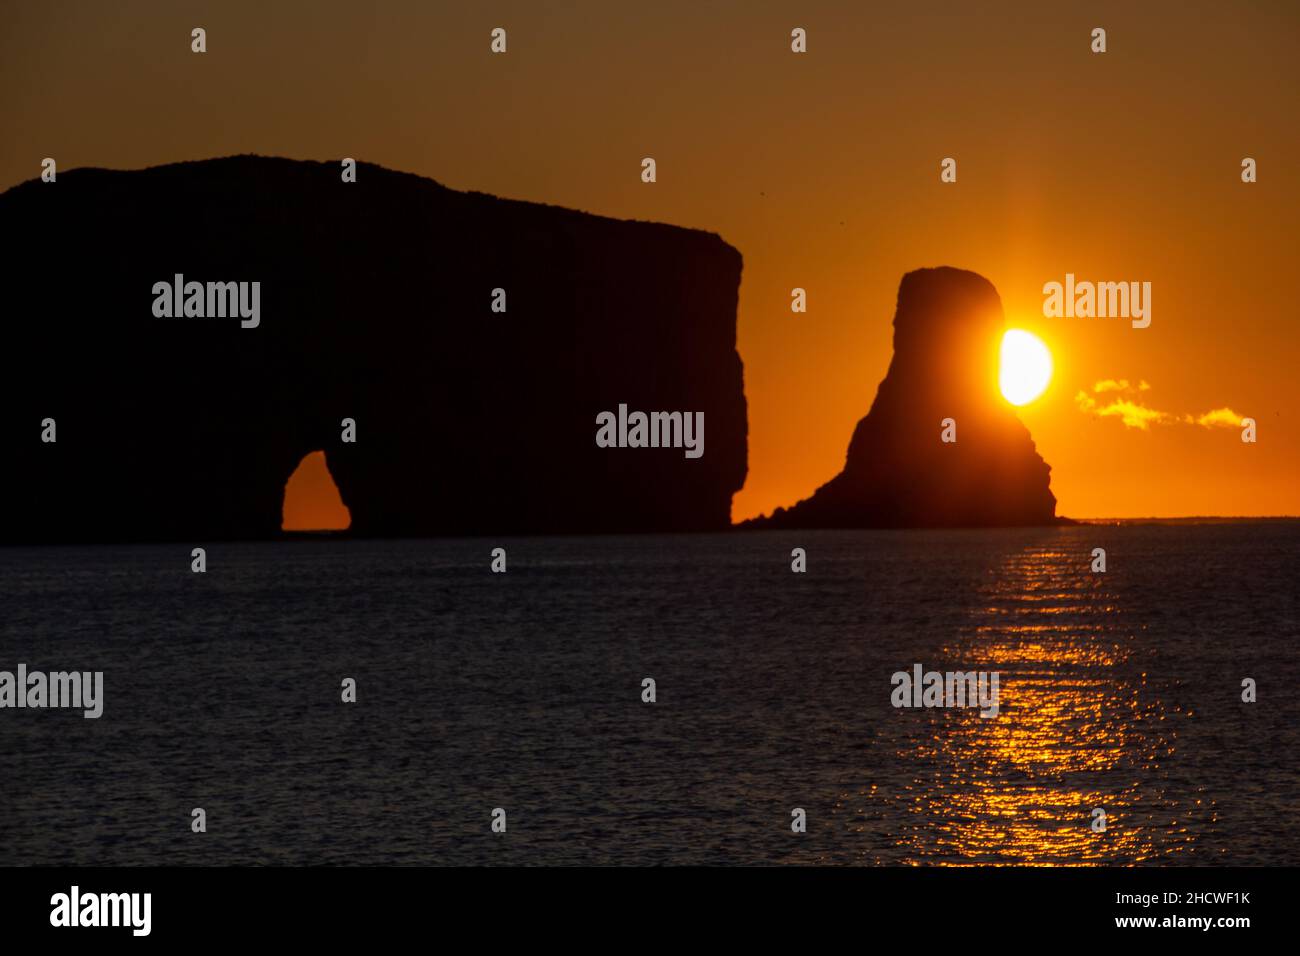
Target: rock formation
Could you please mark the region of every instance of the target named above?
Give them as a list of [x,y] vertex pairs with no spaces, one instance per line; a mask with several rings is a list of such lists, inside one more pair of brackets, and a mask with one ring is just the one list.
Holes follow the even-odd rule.
[[[285,481],[305,454],[321,449],[360,536],[702,530],[728,528],[731,498],[745,479],[747,427],[741,363],[735,347],[741,255],[713,234],[659,224],[616,220],[555,207],[451,190],[427,179],[361,163],[355,184],[341,182],[340,165],[245,156],[129,171],[61,170],[56,183],[27,182],[0,195],[0,250],[7,268],[3,435],[8,506],[0,542],[184,540],[277,536]],[[706,452],[695,460],[672,448],[597,448],[597,415],[620,405],[705,413]],[[153,286],[176,275],[202,282],[260,282],[260,325],[251,329],[232,318],[155,318]],[[356,420],[356,444],[340,442],[343,418]],[[56,443],[42,443],[42,420],[56,420]],[[492,312],[493,289],[505,289],[506,312]]]
[[[909,272],[900,283],[894,323],[894,356],[869,412],[855,427],[843,471],[795,506],[745,523],[750,528],[944,527],[1055,524],[1055,498],[1049,488],[1049,467],[1036,451],[1029,432],[998,392],[998,363],[1000,343],[1005,322],[999,297],[990,282],[975,273],[946,267]],[[941,422],[948,418],[956,420],[956,442],[941,442]]]

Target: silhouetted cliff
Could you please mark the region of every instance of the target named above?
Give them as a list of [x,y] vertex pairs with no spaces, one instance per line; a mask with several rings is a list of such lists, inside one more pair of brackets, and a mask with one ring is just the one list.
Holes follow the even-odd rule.
[[[124,172],[90,169],[60,171],[56,183],[27,182],[0,195],[0,250],[7,268],[4,437],[7,503],[0,541],[256,538],[278,534],[285,481],[304,454],[321,448],[359,535],[400,535],[720,529],[729,526],[730,500],[746,477],[746,407],[735,335],[741,255],[714,235],[660,224],[615,220],[555,207],[454,191],[427,179],[361,163],[355,184],[341,182],[340,165],[243,156]],[[705,454],[689,459],[680,448],[598,448],[597,415],[622,403],[632,410],[704,412]],[[245,329],[237,318],[156,318],[154,285],[177,274],[198,282],[260,282],[260,323]],[[343,418],[356,420],[356,444],[341,442]],[[506,313],[492,312],[493,289],[505,289]],[[40,441],[46,418],[56,420],[56,443]]]
[[[850,441],[844,471],[795,506],[745,523],[746,527],[916,527],[1054,524],[1056,500],[1049,487],[1049,467],[1037,453],[1029,432],[998,392],[998,361],[1004,318],[998,293],[988,281],[976,273],[945,267],[909,272],[900,283],[894,325],[894,355],[868,414],[858,424]],[[941,442],[941,422],[949,417],[956,422],[956,442]]]

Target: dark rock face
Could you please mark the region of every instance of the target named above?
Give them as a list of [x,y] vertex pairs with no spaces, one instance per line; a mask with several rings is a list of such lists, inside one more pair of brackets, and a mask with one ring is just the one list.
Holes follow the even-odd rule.
[[[998,393],[999,350],[1005,322],[999,296],[990,282],[975,273],[945,267],[908,272],[900,284],[894,324],[894,356],[869,413],[855,427],[843,472],[791,508],[745,523],[751,527],[946,527],[1054,524],[1056,499],[1049,489],[1049,467],[1037,453],[1029,432]],[[941,443],[941,422],[948,417],[956,420],[956,443]]]
[[[360,164],[356,184],[341,183],[339,164],[239,157],[121,172],[90,169],[60,172],[56,183],[27,182],[0,195],[0,245],[8,277],[3,428],[8,509],[0,542],[202,540],[276,536],[287,477],[306,453],[322,448],[358,535],[387,535],[705,530],[729,526],[731,497],[745,479],[747,427],[741,363],[734,344],[741,255],[713,234],[450,190],[428,179]],[[596,416],[621,404],[633,410],[704,412],[705,454],[689,460],[680,448],[599,449]],[[261,282],[260,326],[242,329],[239,319],[155,318],[153,285],[178,273],[195,282]],[[56,420],[57,443],[41,443],[41,421]],[[356,444],[341,442],[343,418],[356,419]],[[495,288],[506,290],[506,314],[490,310]]]

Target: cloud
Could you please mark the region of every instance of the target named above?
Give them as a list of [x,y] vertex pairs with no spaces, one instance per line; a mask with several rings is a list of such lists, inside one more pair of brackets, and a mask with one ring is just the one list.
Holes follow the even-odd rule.
[[[1214,409],[1201,415],[1185,414],[1180,415],[1153,408],[1142,403],[1136,394],[1152,389],[1147,381],[1141,379],[1135,387],[1126,379],[1103,379],[1095,383],[1090,394],[1084,390],[1079,390],[1075,397],[1076,405],[1081,412],[1100,418],[1118,418],[1127,427],[1145,431],[1157,424],[1186,424],[1210,428],[1239,426],[1244,418],[1227,406]],[[1094,395],[1112,396],[1100,401]]]
[[1117,380],[1113,379],[1105,379],[1097,382],[1093,387],[1093,393],[1101,393],[1113,391],[1128,391],[1130,387],[1128,380],[1124,379]]
[[1152,424],[1167,422],[1171,418],[1167,413],[1147,407],[1129,399],[1117,398],[1107,404],[1099,405],[1096,399],[1081,390],[1076,395],[1076,403],[1081,411],[1100,417],[1118,417],[1126,427],[1148,430]]
[[1222,407],[1206,413],[1195,420],[1197,424],[1207,428],[1222,427],[1237,427],[1241,425],[1243,417],[1228,407]]

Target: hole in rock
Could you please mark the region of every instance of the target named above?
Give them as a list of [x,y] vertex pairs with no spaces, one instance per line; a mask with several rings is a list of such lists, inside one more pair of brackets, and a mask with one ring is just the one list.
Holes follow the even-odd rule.
[[282,511],[282,531],[335,531],[348,529],[351,522],[350,510],[344,505],[337,487],[328,469],[323,451],[314,451],[304,457],[286,483]]

